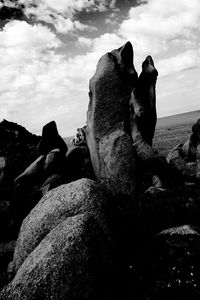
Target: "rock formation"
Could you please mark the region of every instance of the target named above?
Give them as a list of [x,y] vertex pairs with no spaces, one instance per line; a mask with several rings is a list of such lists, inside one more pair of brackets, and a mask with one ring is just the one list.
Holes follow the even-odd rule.
[[178,145],[173,149],[170,151],[167,157],[168,163],[175,169],[183,176],[185,181],[193,182],[195,183],[200,177],[200,119],[193,125],[192,129],[192,133],[189,139],[183,144]]
[[[133,140],[135,140],[135,134],[139,131],[143,139],[148,145],[152,146],[152,142],[155,130],[157,118],[156,107],[156,94],[155,87],[158,74],[151,56],[148,56],[142,64],[142,71],[137,81],[137,84],[133,91],[133,93],[131,98],[130,105],[132,112],[132,118],[134,117],[131,123],[131,128]],[[135,123],[139,129],[134,128]]]
[[129,128],[129,103],[132,91],[137,82],[137,74],[133,65],[133,49],[131,43],[127,42],[124,46],[106,54],[99,60],[95,75],[90,79],[89,90],[89,96],[90,100],[87,115],[87,125],[86,129],[87,143],[95,175],[98,180],[105,183],[107,187],[112,193],[133,194],[135,189],[135,156],[130,135],[128,134]]
[[86,126],[85,126],[81,128],[77,128],[77,132],[75,136],[72,141],[73,145],[76,146],[87,146],[86,135]]
[[[156,120],[156,104],[155,86],[158,73],[150,56],[143,62],[141,74],[138,79],[133,63],[133,47],[128,41],[124,46],[106,54],[99,60],[95,74],[90,81],[89,103],[87,115],[87,126],[79,129],[69,151],[58,133],[55,122],[51,122],[44,126],[41,140],[38,146],[38,157],[15,181],[15,208],[13,212],[19,212],[20,220],[16,227],[18,231],[20,222],[24,219],[17,239],[13,257],[6,274],[4,265],[0,275],[5,285],[0,294],[0,299],[20,300],[43,299],[94,300],[137,299],[198,299],[200,294],[199,271],[200,227],[200,189],[199,182],[200,164],[199,121],[193,127],[193,132],[189,142],[175,148],[168,156],[168,161],[152,148],[152,140],[154,135]],[[186,185],[175,180],[177,173],[183,180],[188,173],[196,179],[196,185]],[[2,260],[12,254],[14,242],[3,247]],[[165,177],[173,182],[173,187],[167,184]],[[4,155],[0,166],[4,171]]]

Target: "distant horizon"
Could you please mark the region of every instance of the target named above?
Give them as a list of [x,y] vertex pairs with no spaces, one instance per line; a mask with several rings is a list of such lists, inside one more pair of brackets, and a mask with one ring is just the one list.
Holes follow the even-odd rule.
[[[157,127],[158,125],[158,121],[164,119],[164,118],[168,118],[176,116],[178,116],[186,114],[198,113],[199,111],[199,119],[200,117],[200,109],[198,110],[196,110],[184,112],[176,114],[169,115],[160,117],[157,118]],[[41,136],[42,132],[42,130],[43,126],[45,126],[47,123],[43,125],[40,130],[40,133],[35,132],[37,131],[32,131],[27,128],[24,124],[20,124],[19,122],[14,122],[16,121],[5,119],[5,118],[0,121],[1,123],[4,120],[11,122],[17,123],[18,125],[22,125],[21,126],[26,128],[30,133],[35,134]],[[83,126],[79,126],[78,127],[74,129],[73,133],[70,135],[64,135],[60,133],[59,128],[57,122],[56,125],[57,123],[58,132],[64,139],[66,138],[70,138],[74,136],[75,136],[77,128],[79,128]],[[194,119],[194,123],[196,120],[197,119]],[[183,121],[185,122],[185,118]],[[82,125],[84,126],[85,124]],[[53,121],[52,119],[51,121]]]

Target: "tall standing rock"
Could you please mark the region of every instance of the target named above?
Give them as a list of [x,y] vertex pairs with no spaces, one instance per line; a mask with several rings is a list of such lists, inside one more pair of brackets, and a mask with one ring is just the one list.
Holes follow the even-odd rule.
[[138,129],[141,134],[142,138],[148,145],[152,146],[152,142],[155,130],[157,120],[156,105],[156,93],[155,89],[158,73],[154,65],[152,57],[148,56],[142,64],[142,71],[138,79],[136,88],[134,89],[130,104],[132,108],[132,112],[134,115],[134,121],[132,125],[132,131],[134,130],[134,126],[136,121]]
[[90,89],[89,94],[90,100],[87,115],[87,126],[86,130],[87,142],[89,148],[91,159],[95,174],[98,180],[102,181],[107,184],[108,189],[114,193],[119,192],[119,193],[132,194],[135,188],[135,155],[133,150],[131,137],[129,135],[129,103],[132,91],[137,82],[137,74],[133,65],[133,49],[131,43],[127,42],[124,46],[106,54],[99,60],[95,74],[90,80]]

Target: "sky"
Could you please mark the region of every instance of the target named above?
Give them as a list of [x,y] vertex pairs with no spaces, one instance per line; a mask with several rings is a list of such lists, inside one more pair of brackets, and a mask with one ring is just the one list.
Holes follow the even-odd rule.
[[86,122],[86,114],[89,100],[88,95],[89,79],[93,76],[98,61],[103,54],[121,46],[129,40],[133,44],[134,54],[134,63],[136,70],[140,74],[142,61],[150,54],[153,58],[154,62],[159,74],[156,87],[157,93],[157,112],[159,117],[200,109],[200,0],[71,0],[0,0],[0,120],[6,119],[24,126],[33,133],[40,134],[44,125],[50,121],[55,120],[60,134],[64,137],[76,134],[76,128],[84,126]]

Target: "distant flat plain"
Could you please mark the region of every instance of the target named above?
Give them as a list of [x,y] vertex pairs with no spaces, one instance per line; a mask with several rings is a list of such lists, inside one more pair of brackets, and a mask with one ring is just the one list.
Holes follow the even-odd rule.
[[183,143],[190,137],[192,129],[193,124],[200,118],[200,110],[196,111],[194,111],[166,117],[160,118],[158,119],[154,138],[153,147],[159,151],[159,153],[166,156],[169,151],[178,144]]
[[[153,147],[159,151],[159,153],[165,156],[167,155],[169,151],[173,149],[177,144],[183,143],[190,137],[193,124],[200,118],[200,110],[196,111],[195,111],[174,115],[170,116],[161,118],[158,118],[157,123],[155,134],[154,138]],[[72,140],[73,136],[69,137],[64,138],[65,142],[70,146],[70,141]],[[76,134],[76,129],[75,132]]]

